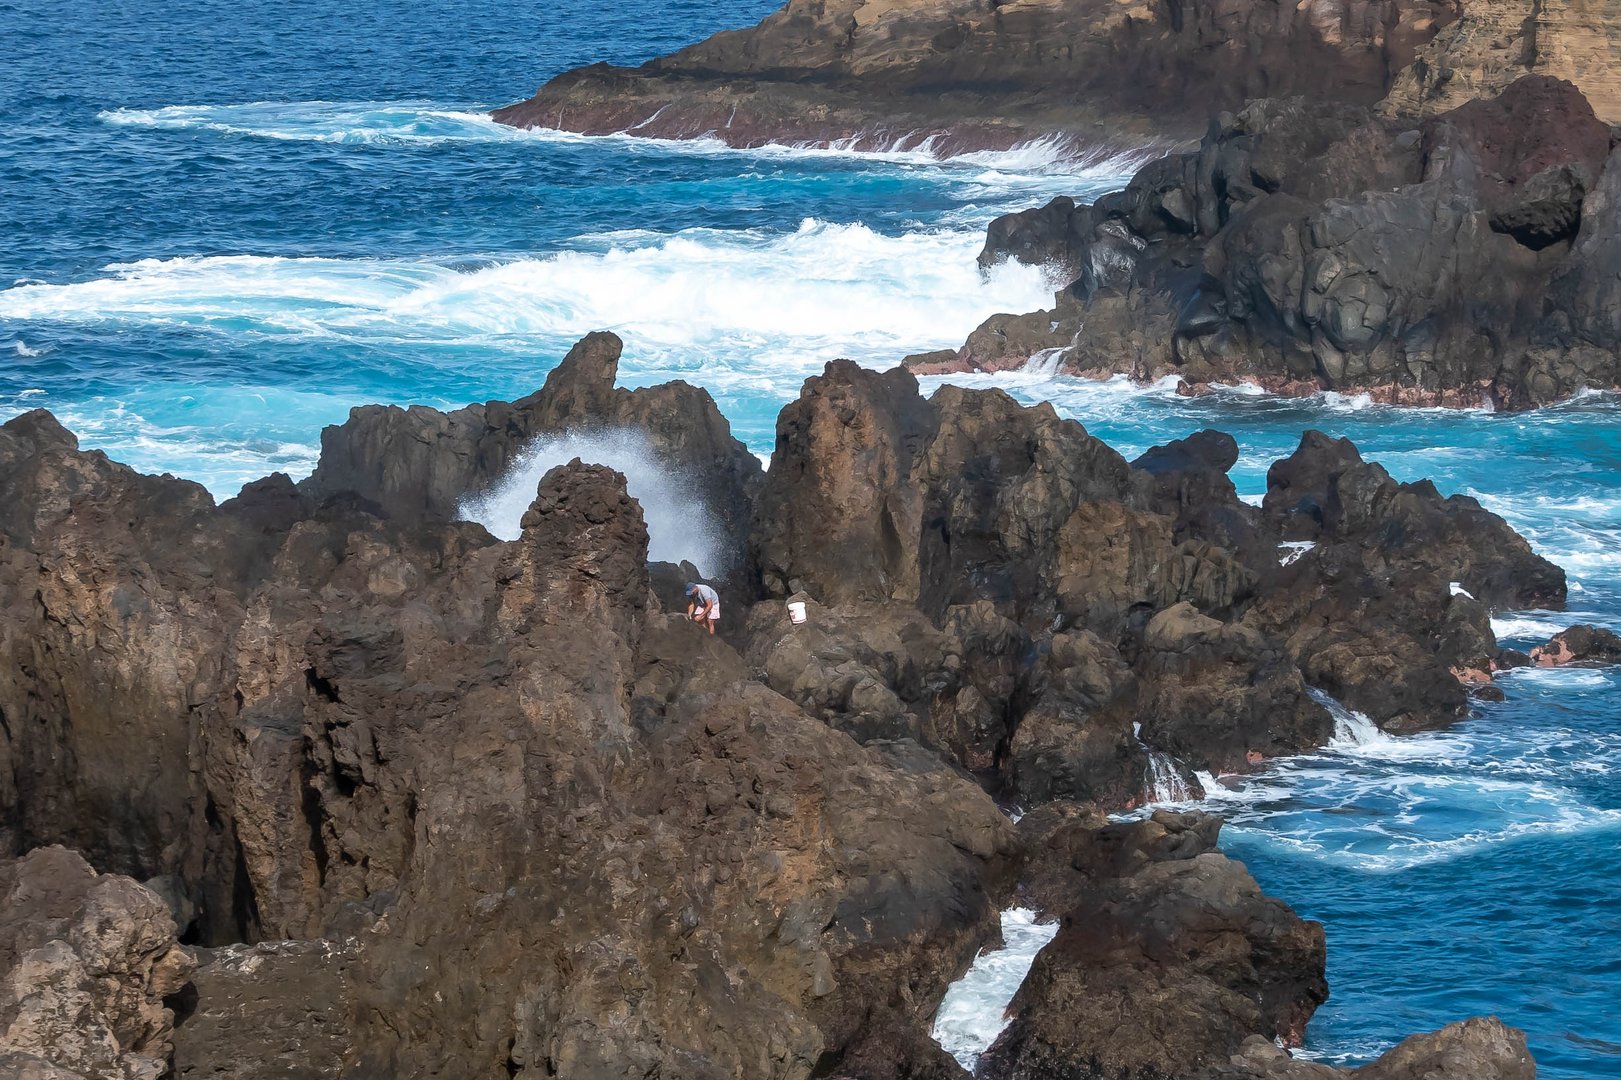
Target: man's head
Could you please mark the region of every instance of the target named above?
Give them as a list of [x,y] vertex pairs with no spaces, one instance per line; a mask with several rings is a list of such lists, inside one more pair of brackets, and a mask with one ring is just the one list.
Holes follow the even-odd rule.
[[699,584],[694,582],[687,582],[685,588],[685,595],[689,596],[693,596],[697,594],[699,589]]

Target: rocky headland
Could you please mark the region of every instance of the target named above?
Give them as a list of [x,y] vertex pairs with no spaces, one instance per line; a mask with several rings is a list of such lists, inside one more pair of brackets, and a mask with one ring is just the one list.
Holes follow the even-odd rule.
[[1621,165],[1611,161],[1611,123],[1621,122],[1621,83],[1611,60],[1621,40],[1602,12],[1576,5],[1485,0],[1182,4],[1134,4],[1105,0],[794,0],[753,28],[726,32],[632,70],[597,64],[558,75],[529,100],[494,111],[502,124],[665,138],[717,137],[737,146],[788,143],[957,153],[1048,140],[1083,156],[1196,146],[1144,164],[1126,190],[1083,205],[1065,196],[992,224],[981,264],[1009,258],[1050,267],[1060,289],[1050,310],[994,315],[959,349],[908,358],[918,373],[1004,370],[1037,360],[1044,371],[1177,379],[1185,393],[1238,382],[1289,395],[1341,390],[1400,405],[1525,408],[1621,387],[1621,327],[1615,323]]
[[[1272,468],[1262,506],[1241,502],[1227,476],[1238,446],[1222,432],[1200,432],[1129,461],[1047,406],[1022,407],[1000,391],[945,388],[925,399],[912,374],[833,362],[781,413],[771,467],[763,473],[703,390],[679,383],[633,391],[615,388],[620,341],[600,333],[582,341],[533,397],[458,410],[362,408],[323,435],[321,466],[303,483],[272,475],[219,505],[195,483],[140,474],[90,450],[42,410],[0,427],[0,857],[0,1058],[28,1077],[176,1077],[959,1078],[967,1075],[927,1036],[932,1012],[1017,899],[1062,924],[1012,1005],[1014,1020],[978,1068],[981,1078],[1326,1077],[1343,1074],[1286,1057],[1325,994],[1322,929],[1268,896],[1215,846],[1220,820],[1194,813],[1112,823],[1103,814],[1142,806],[1169,775],[1183,785],[1323,744],[1337,734],[1327,695],[1396,733],[1455,722],[1503,663],[1487,617],[1493,607],[1561,607],[1565,576],[1474,500],[1395,480],[1348,442],[1312,433]],[[683,568],[650,563],[643,510],[615,471],[578,460],[545,473],[511,542],[457,515],[539,436],[605,428],[636,429],[725,525],[724,634],[711,638],[681,616]],[[1522,1037],[1490,1020],[1406,1042],[1360,1076],[1445,1078],[1534,1076]],[[1601,659],[1610,643],[1573,634],[1562,650]],[[1016,827],[998,803],[1031,810]]]
[[1543,0],[1322,0],[1283,6],[1258,0],[1225,0],[1216,4],[1135,3],[1118,0],[793,0],[751,29],[729,31],[633,69],[597,64],[558,75],[531,99],[494,112],[501,123],[598,134],[622,132],[661,138],[718,137],[733,145],[840,142],[874,149],[932,141],[935,150],[1003,147],[1057,133],[1088,147],[1140,148],[1145,140],[1196,137],[1211,110],[1238,109],[1251,98],[1303,96],[1308,100],[1374,106],[1408,116],[1432,114],[1502,89],[1523,74],[1542,74],[1573,81],[1590,96],[1605,121],[1621,121],[1621,85],[1612,62],[1618,31],[1598,8]]
[[1370,107],[1297,98],[1260,100],[1214,118],[1197,150],[1165,157],[1140,169],[1125,190],[1084,205],[1060,196],[1045,206],[1000,218],[990,226],[982,266],[1010,258],[1051,267],[1063,285],[1051,310],[991,317],[959,351],[912,358],[919,371],[992,370],[1022,366],[1038,355],[1051,369],[1083,375],[1127,374],[1142,381],[1177,376],[1186,391],[1246,381],[1280,393],[1363,392],[1393,404],[1526,408],[1556,402],[1580,391],[1621,389],[1621,298],[1616,293],[1621,254],[1621,156],[1612,152],[1613,134],[1574,85],[1543,76],[1526,76],[1499,93],[1417,121],[1389,117]]

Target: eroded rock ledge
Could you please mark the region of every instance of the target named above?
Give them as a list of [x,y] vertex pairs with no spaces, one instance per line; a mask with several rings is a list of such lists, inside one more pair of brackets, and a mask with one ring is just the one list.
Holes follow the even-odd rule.
[[[458,411],[362,409],[324,436],[321,468],[302,486],[272,475],[219,506],[196,484],[140,474],[87,450],[44,411],[0,425],[0,855],[67,843],[128,885],[95,885],[152,910],[118,999],[140,1025],[117,1051],[165,1059],[172,1029],[176,1076],[614,1077],[962,1077],[925,1032],[945,988],[989,939],[1015,889],[1058,878],[1043,907],[1077,927],[1109,904],[1126,936],[1151,926],[1279,943],[1272,960],[1210,973],[1180,1052],[1190,1067],[1222,1067],[1254,1037],[1296,1034],[1321,998],[1321,937],[1214,851],[1214,827],[1196,821],[1121,837],[1091,815],[1146,799],[1152,758],[1185,778],[1319,745],[1335,730],[1315,690],[1329,692],[1394,731],[1452,722],[1469,707],[1462,671],[1488,676],[1498,658],[1487,609],[1561,604],[1564,576],[1476,502],[1393,480],[1349,445],[1311,432],[1272,472],[1263,506],[1245,505],[1226,476],[1238,453],[1231,437],[1204,431],[1128,462],[1075,424],[994,391],[944,390],[926,401],[911,374],[832,363],[782,413],[771,469],[763,477],[699,388],[614,389],[619,340],[596,334],[571,353],[534,398]],[[680,570],[650,565],[643,512],[614,471],[578,461],[547,472],[510,543],[454,516],[458,490],[487,486],[535,435],[610,425],[636,427],[725,514],[732,554],[725,636],[709,638],[678,616]],[[1030,1033],[1064,978],[1048,970],[1095,953],[1068,929],[1023,1000]],[[992,799],[1084,806],[1063,839],[1011,824]],[[1186,923],[1211,888],[1243,897],[1226,915],[1251,929]],[[1043,867],[1057,851],[1124,851],[1109,871]],[[189,992],[172,993],[174,934],[197,949]],[[1124,1001],[1142,997],[1133,964],[1116,965],[1097,985]],[[1172,998],[1185,978],[1175,949],[1146,956]],[[791,594],[809,604],[810,622],[793,626],[781,602]],[[1258,1012],[1243,1004],[1256,985],[1278,988]]]
[[1274,96],[1375,105],[1401,115],[1426,115],[1499,90],[1523,74],[1543,74],[1573,80],[1592,96],[1605,120],[1621,121],[1621,86],[1609,61],[1617,33],[1601,16],[1575,5],[1528,0],[1329,0],[1282,6],[1257,0],[1229,0],[1220,4],[1141,4],[1096,0],[793,0],[754,28],[723,33],[634,69],[598,64],[560,74],[529,100],[495,111],[495,120],[516,126],[677,138],[711,135],[738,146],[853,141],[867,148],[886,148],[903,135],[914,145],[931,136],[938,151],[1001,147],[1059,133],[1090,145],[1141,146],[1146,138],[1196,136],[1209,109],[1237,109],[1252,97]]
[[1621,389],[1621,294],[1621,158],[1612,152],[1611,132],[1570,83],[1536,75],[1515,82],[1494,99],[1474,101],[1416,124],[1390,119],[1368,108],[1291,99],[1257,100],[1238,113],[1217,115],[1197,152],[1168,156],[1141,169],[1126,189],[1083,206],[1065,198],[993,222],[981,260],[985,266],[1006,258],[1050,266],[1067,282],[1052,310],[989,319],[957,354],[918,357],[913,366],[928,371],[1017,368],[1039,353],[1075,375],[1127,374],[1142,381],[1180,375],[1187,390],[1248,381],[1282,393],[1367,392],[1388,403],[1520,409],[1555,402],[1584,389]]

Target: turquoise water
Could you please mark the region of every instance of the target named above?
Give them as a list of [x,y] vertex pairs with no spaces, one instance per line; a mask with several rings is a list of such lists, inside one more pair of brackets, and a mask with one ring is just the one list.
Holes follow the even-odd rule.
[[[746,442],[768,453],[776,410],[831,356],[887,365],[909,352],[955,345],[987,314],[1043,306],[1050,290],[1037,272],[1010,267],[982,281],[972,262],[989,217],[1060,193],[1095,194],[1121,183],[1129,162],[1087,162],[1060,145],[941,162],[913,149],[870,155],[516,133],[488,123],[479,110],[525,96],[549,73],[592,59],[632,62],[765,13],[774,2],[591,5],[567,0],[518,13],[462,3],[181,3],[90,4],[31,0],[0,5],[11,76],[0,88],[0,417],[49,406],[92,444],[142,468],[198,478],[220,495],[273,468],[301,475],[313,466],[319,428],[364,401],[459,403],[528,393],[583,332],[610,327],[626,337],[625,383],[683,377],[709,387]],[[1451,732],[1409,740],[1349,740],[1317,756],[1279,765],[1223,799],[1229,845],[1267,887],[1329,926],[1331,998],[1309,1030],[1311,1053],[1333,1061],[1363,1061],[1406,1033],[1485,1011],[1528,1029],[1546,1077],[1621,1076],[1621,1026],[1610,1000],[1621,988],[1616,868],[1621,854],[1621,688],[1611,672],[1524,673],[1505,683],[1510,698]],[[1524,416],[1391,410],[1335,396],[1292,403],[1232,392],[1190,401],[1158,388],[1011,375],[987,381],[1030,401],[1047,399],[1129,454],[1206,425],[1233,431],[1244,448],[1235,476],[1242,493],[1259,494],[1268,462],[1291,449],[1306,426],[1349,435],[1396,474],[1479,495],[1571,573],[1573,614],[1503,613],[1502,635],[1524,644],[1576,617],[1621,626],[1621,408],[1599,397]]]

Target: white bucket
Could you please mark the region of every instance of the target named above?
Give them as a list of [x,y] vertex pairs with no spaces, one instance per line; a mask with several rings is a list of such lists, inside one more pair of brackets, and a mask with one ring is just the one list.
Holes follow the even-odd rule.
[[787,606],[791,622],[795,624],[804,624],[807,620],[807,606],[806,602],[797,601],[789,602]]

